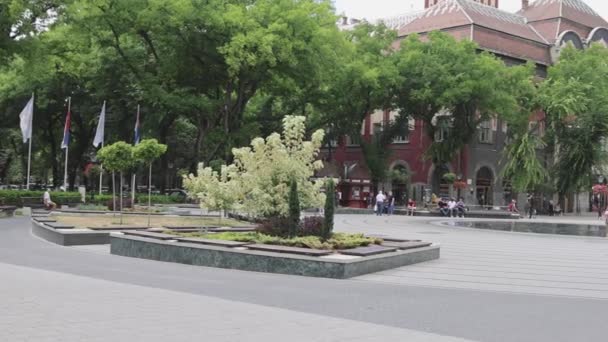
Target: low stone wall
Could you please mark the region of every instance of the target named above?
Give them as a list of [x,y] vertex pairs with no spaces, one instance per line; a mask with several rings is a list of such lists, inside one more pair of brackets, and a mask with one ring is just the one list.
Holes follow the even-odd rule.
[[261,272],[343,279],[431,260],[438,259],[440,255],[440,249],[438,245],[409,250],[404,250],[371,256],[351,259],[334,259],[327,257],[314,257],[222,247],[158,240],[147,238],[117,234],[110,234],[111,254],[153,260],[203,266]]
[[109,232],[88,231],[55,229],[42,223],[32,220],[32,234],[53,243],[64,246],[83,245],[104,244],[108,244],[110,240]]

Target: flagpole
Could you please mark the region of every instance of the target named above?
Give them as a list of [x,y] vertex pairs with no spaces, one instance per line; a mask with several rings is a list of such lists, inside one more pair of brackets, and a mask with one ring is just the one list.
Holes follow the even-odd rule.
[[29,190],[30,186],[30,180],[31,162],[31,158],[32,142],[32,138],[30,137],[29,141],[28,154],[28,158],[27,177],[26,190]]
[[32,135],[33,127],[32,125],[33,119],[34,97],[35,93],[32,93],[32,110],[30,118],[30,124],[29,126],[30,128],[28,154],[27,178],[26,185],[26,190],[29,190],[30,186],[30,182],[31,162],[32,140]]
[[[131,202],[134,208],[135,199],[135,195],[136,177],[136,173],[134,172],[132,176],[132,198],[132,202]],[[135,123],[139,126],[140,105],[138,103],[137,110],[137,123]],[[137,144],[140,141],[136,141]],[[137,127],[138,131],[139,129],[139,127]],[[140,131],[136,132],[139,134],[139,132]],[[137,139],[137,135],[135,138]]]
[[33,111],[34,93],[32,93],[32,114],[30,118],[30,135],[29,139],[28,156],[27,178],[26,183],[26,190],[29,190],[30,182],[31,162],[31,158],[32,140],[32,136],[31,132],[33,129],[32,125],[33,117]]
[[[69,144],[69,138],[66,146],[65,153],[65,158],[64,177],[64,191],[67,192],[68,190],[68,164]],[[68,97],[68,113],[70,113],[71,109],[71,97]]]
[[[102,184],[103,170],[103,164],[100,164],[100,171],[99,188],[99,195],[102,195]],[[101,148],[105,147],[104,146],[104,142],[102,140],[101,144]]]

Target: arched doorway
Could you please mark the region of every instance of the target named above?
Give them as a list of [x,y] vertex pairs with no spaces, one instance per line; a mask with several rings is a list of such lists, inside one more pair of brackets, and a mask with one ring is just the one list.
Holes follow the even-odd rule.
[[407,167],[401,164],[397,164],[392,168],[391,172],[391,176],[392,190],[396,205],[403,205],[406,203],[409,193],[410,177],[410,173]]
[[476,198],[479,205],[493,205],[493,191],[492,187],[493,181],[493,175],[491,170],[487,167],[482,167],[477,171],[476,178]]

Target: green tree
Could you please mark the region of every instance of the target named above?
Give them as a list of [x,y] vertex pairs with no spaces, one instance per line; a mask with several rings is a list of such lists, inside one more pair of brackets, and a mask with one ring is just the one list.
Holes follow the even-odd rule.
[[97,155],[99,159],[103,164],[106,169],[112,172],[113,200],[113,210],[115,211],[116,207],[115,190],[115,172],[119,172],[120,176],[120,207],[121,219],[120,224],[123,223],[122,215],[123,205],[123,172],[130,170],[135,165],[135,159],[133,155],[133,146],[123,141],[120,141],[113,144],[105,146],[98,151]]
[[297,234],[297,231],[300,220],[300,205],[298,191],[297,182],[295,178],[291,178],[289,186],[289,236],[294,238]]
[[548,78],[540,88],[539,102],[547,116],[548,142],[553,148],[556,158],[553,170],[556,188],[561,196],[572,192],[576,193],[578,203],[578,193],[591,187],[594,173],[601,173],[605,166],[605,146],[608,136],[608,100],[605,95],[608,91],[608,49],[596,44],[585,50],[578,50],[570,46],[561,52],[559,63],[549,69]]
[[137,145],[133,149],[133,155],[136,161],[145,165],[147,164],[149,168],[148,179],[148,226],[150,226],[151,204],[151,198],[152,166],[153,162],[162,156],[167,150],[167,146],[163,144],[159,144],[156,139],[144,139]]
[[[396,64],[400,78],[395,90],[396,97],[395,101],[400,114],[422,120],[427,134],[433,141],[426,154],[436,166],[440,167],[450,162],[459,151],[473,138],[480,123],[500,115],[507,115],[518,110],[517,90],[512,89],[518,82],[504,82],[509,78],[514,76],[507,66],[499,59],[488,53],[479,53],[477,45],[469,40],[457,41],[446,33],[432,31],[428,36],[428,40],[423,41],[416,35],[412,35],[401,42],[400,50],[395,54]],[[437,141],[436,136],[440,131],[444,131],[443,140]]]

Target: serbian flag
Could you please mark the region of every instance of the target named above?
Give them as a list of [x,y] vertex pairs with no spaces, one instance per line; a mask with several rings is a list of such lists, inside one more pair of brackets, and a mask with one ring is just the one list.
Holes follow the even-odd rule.
[[71,117],[71,112],[69,104],[68,106],[68,110],[65,123],[64,130],[63,140],[62,141],[61,148],[64,149],[68,148],[70,141],[70,137]]
[[134,129],[134,145],[137,145],[140,141],[141,136],[140,133],[140,108],[138,104],[137,114],[136,117],[136,121]]

